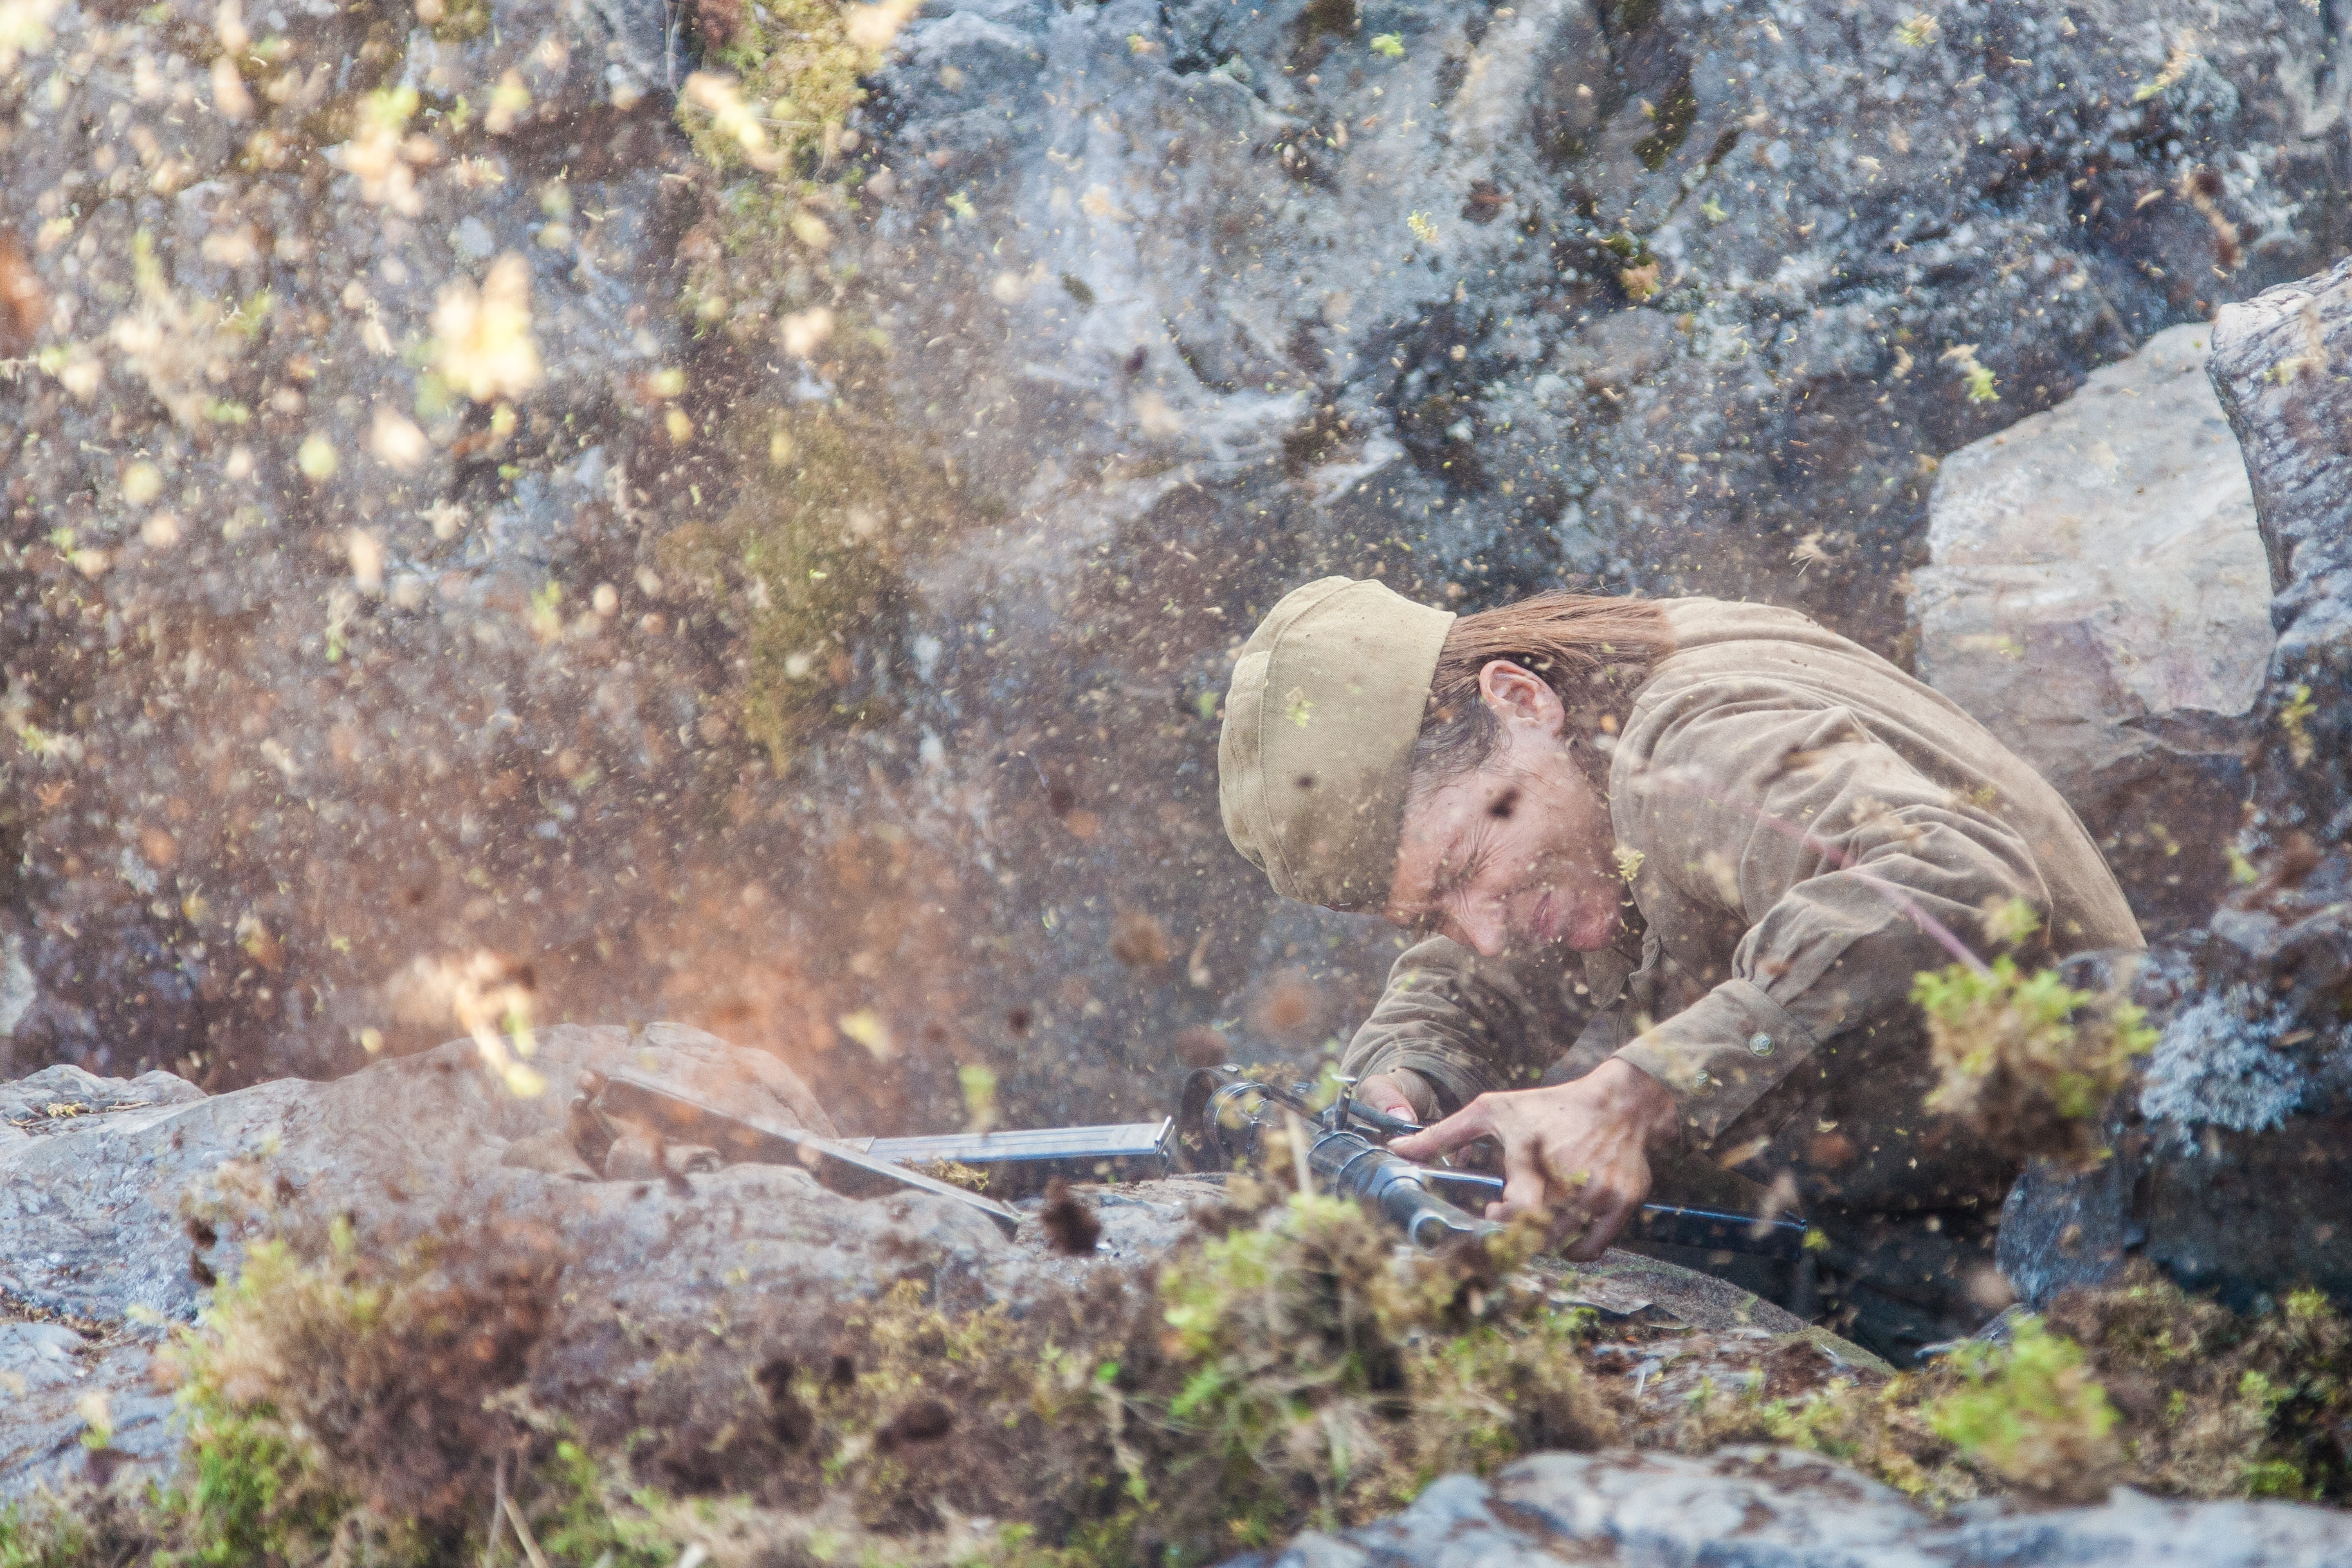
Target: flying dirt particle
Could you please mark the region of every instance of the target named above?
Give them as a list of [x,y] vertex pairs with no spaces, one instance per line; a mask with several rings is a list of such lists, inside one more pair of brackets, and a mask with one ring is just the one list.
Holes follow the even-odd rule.
[[297,452],[297,467],[303,475],[314,482],[324,482],[336,473],[340,465],[340,458],[333,442],[323,433],[313,432],[303,439]]
[[20,57],[47,49],[54,36],[48,24],[58,8],[59,0],[11,0],[10,4],[0,5],[0,77],[14,74]]
[[361,590],[373,594],[381,592],[383,584],[383,546],[373,532],[363,529],[352,529],[347,531],[345,544],[354,582]]
[[197,1252],[192,1250],[189,1258],[188,1271],[191,1279],[202,1288],[210,1289],[217,1285],[217,1275]]
[[2016,1291],[2003,1274],[1991,1264],[1982,1264],[1970,1272],[1965,1281],[1965,1289],[1969,1300],[1988,1313],[2001,1311],[2017,1300]]
[[1121,911],[1115,920],[1109,944],[1112,953],[1122,963],[1132,968],[1155,968],[1168,963],[1172,951],[1165,930],[1154,917],[1142,910]]
[[982,1063],[962,1065],[958,1070],[959,1086],[966,1107],[968,1133],[983,1136],[999,1125],[998,1082],[995,1072]]
[[698,119],[707,121],[709,132],[725,152],[766,173],[782,168],[782,156],[772,143],[759,114],[744,100],[736,78],[722,72],[697,71],[688,77],[678,97],[690,114],[689,125]]
[[1826,1172],[1840,1169],[1852,1162],[1856,1152],[1854,1144],[1847,1135],[1831,1129],[1818,1134],[1808,1143],[1807,1163]]
[[1088,1256],[1097,1249],[1103,1227],[1094,1208],[1076,1196],[1063,1178],[1056,1176],[1050,1181],[1037,1218],[1055,1251],[1071,1256]]
[[1181,434],[1186,427],[1185,419],[1171,407],[1158,391],[1144,391],[1133,400],[1133,414],[1145,434],[1156,437],[1169,437]]
[[859,48],[877,52],[887,47],[898,33],[919,7],[920,0],[882,0],[877,4],[847,7],[843,14],[845,19],[845,32],[850,42]]
[[373,456],[387,466],[402,471],[412,469],[423,461],[430,450],[426,436],[413,421],[395,410],[379,405],[373,413],[369,446]]
[[877,1430],[875,1436],[876,1450],[886,1453],[911,1444],[934,1441],[949,1434],[954,1424],[953,1413],[944,1402],[935,1399],[919,1399],[901,1408]]
[[239,917],[234,932],[236,944],[257,964],[273,974],[283,967],[285,957],[283,944],[256,915],[249,911]]
[[1223,1035],[1214,1028],[1204,1026],[1193,1026],[1179,1033],[1172,1043],[1174,1052],[1180,1061],[1189,1068],[1213,1068],[1233,1060],[1233,1052]]
[[1102,822],[1098,815],[1089,810],[1079,809],[1069,812],[1063,819],[1064,826],[1075,837],[1083,841],[1090,840],[1100,832]]
[[543,369],[531,331],[530,274],[528,261],[511,251],[497,258],[478,289],[460,279],[440,289],[432,321],[439,373],[447,383],[474,400],[485,403],[519,396],[540,384]]
[[779,1356],[763,1364],[755,1374],[755,1382],[769,1401],[770,1430],[781,1445],[791,1449],[801,1446],[814,1433],[816,1423],[814,1415],[793,1387],[799,1369],[792,1359]]
[[1465,220],[1482,225],[1492,222],[1500,214],[1505,204],[1505,198],[1499,187],[1492,180],[1475,180],[1460,214]]
[[224,119],[234,121],[247,120],[252,116],[254,110],[253,100],[244,84],[234,58],[226,53],[215,58],[210,69],[210,85],[215,110]]
[[1520,798],[1520,792],[1517,786],[1511,786],[1507,788],[1487,805],[1488,816],[1502,820],[1507,820],[1514,815]]
[[179,852],[178,841],[171,833],[160,826],[151,825],[142,829],[139,836],[142,857],[152,866],[158,869],[167,869],[176,862]]
[[1318,1030],[1326,1012],[1326,1000],[1319,989],[1295,972],[1275,976],[1257,997],[1249,1013],[1252,1030],[1269,1038],[1302,1044]]
[[832,335],[835,323],[835,312],[825,307],[815,307],[785,316],[780,325],[780,341],[788,353],[805,358],[814,354]]
[[191,1215],[186,1219],[185,1229],[191,1240],[198,1249],[208,1249],[217,1243],[217,1234],[214,1227],[201,1217]]
[[842,1016],[836,1019],[836,1026],[842,1034],[866,1049],[877,1061],[887,1062],[895,1059],[899,1053],[899,1048],[884,1019],[872,1008],[862,1008]]
[[17,357],[29,352],[47,310],[47,293],[14,233],[0,232],[0,357]]
[[1033,1017],[1030,1008],[1016,1005],[1005,1013],[1005,1024],[1009,1031],[1017,1037],[1025,1037],[1031,1027]]

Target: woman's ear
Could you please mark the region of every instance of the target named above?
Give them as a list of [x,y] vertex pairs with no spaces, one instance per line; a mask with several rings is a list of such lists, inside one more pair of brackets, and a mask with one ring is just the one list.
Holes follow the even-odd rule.
[[1564,729],[1566,715],[1563,704],[1549,684],[1527,668],[1512,661],[1498,659],[1487,662],[1479,672],[1479,687],[1482,698],[1497,719],[1507,725],[1528,725],[1548,735],[1558,737]]

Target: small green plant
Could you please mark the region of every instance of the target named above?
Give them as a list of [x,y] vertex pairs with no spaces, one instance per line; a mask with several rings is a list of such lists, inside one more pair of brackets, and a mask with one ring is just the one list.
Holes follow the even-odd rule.
[[2108,1098],[2123,1086],[2132,1062],[2153,1047],[2157,1036],[2139,1007],[2118,995],[2096,996],[2067,987],[2053,971],[2024,973],[2006,953],[1989,965],[1956,964],[1916,975],[1911,998],[1924,1010],[1940,1081],[1925,1100],[1927,1110],[1955,1118],[2006,1152],[2020,1158],[2040,1155],[2093,1163],[2104,1153],[2096,1119]]
[[2287,737],[2290,753],[2295,766],[2307,766],[2315,753],[2315,747],[2309,731],[2309,721],[2316,710],[2309,684],[2299,683],[2291,690],[2289,701],[2279,710],[2278,721]]
[[336,1220],[313,1256],[278,1238],[250,1244],[242,1268],[167,1352],[187,1437],[180,1476],[157,1501],[158,1531],[198,1563],[301,1563],[325,1554],[389,1563],[437,1562],[477,1529],[490,1468],[501,1451],[519,1460],[529,1451],[528,1434],[483,1402],[521,1378],[522,1357],[541,1329],[552,1266],[527,1247],[470,1251],[419,1246],[380,1258],[362,1250],[349,1224]]
[[2002,1346],[1968,1341],[1950,1354],[1948,1366],[1959,1383],[1927,1404],[1928,1427],[1967,1458],[2012,1484],[2055,1495],[2088,1497],[2101,1494],[2124,1457],[2113,1434],[2118,1416],[2100,1385],[2089,1377],[2080,1344],[2050,1332],[2039,1319],[2028,1317],[2016,1323],[2011,1342]]
[[1960,344],[1946,350],[1940,357],[1943,362],[1950,363],[1960,379],[1962,393],[1968,402],[1974,404],[1999,402],[1998,381],[1994,372],[1977,359],[1979,344]]
[[1930,46],[1939,38],[1941,30],[1938,19],[1930,14],[1920,12],[1913,15],[1897,25],[1895,31],[1895,42],[1906,49],[1919,49]]
[[2133,103],[2143,103],[2168,91],[2186,77],[2202,58],[2196,47],[2194,35],[2184,29],[2171,47],[2162,67],[2152,79],[2137,87],[2132,95]]
[[1400,34],[1385,33],[1373,36],[1370,46],[1374,53],[1387,58],[1402,58],[1407,53]]

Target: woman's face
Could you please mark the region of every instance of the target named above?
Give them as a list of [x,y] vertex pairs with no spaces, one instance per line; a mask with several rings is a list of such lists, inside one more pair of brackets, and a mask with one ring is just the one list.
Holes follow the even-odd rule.
[[1570,755],[1563,736],[1565,715],[1556,693],[1541,679],[1515,664],[1497,659],[1481,671],[1480,692],[1503,726],[1503,742],[1485,764],[1449,782],[1407,810],[1386,915],[1400,926],[1441,933],[1487,956],[1530,953],[1559,943],[1580,952],[1606,947],[1617,932],[1622,888],[1612,864],[1613,841],[1607,806]]

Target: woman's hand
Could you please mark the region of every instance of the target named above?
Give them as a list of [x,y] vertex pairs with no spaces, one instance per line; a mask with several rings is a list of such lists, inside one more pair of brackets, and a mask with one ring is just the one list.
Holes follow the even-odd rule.
[[1501,1201],[1487,1205],[1486,1216],[1499,1221],[1529,1213],[1548,1217],[1555,1241],[1573,1237],[1565,1256],[1575,1261],[1595,1261],[1646,1198],[1651,1184],[1649,1152],[1672,1139],[1676,1126],[1676,1102],[1662,1084],[1629,1063],[1612,1058],[1581,1079],[1558,1087],[1484,1094],[1451,1118],[1388,1145],[1398,1156],[1415,1161],[1433,1161],[1480,1138],[1494,1138],[1502,1145],[1506,1185]]

